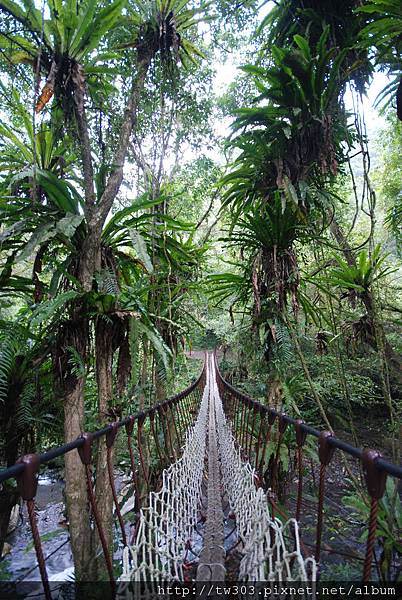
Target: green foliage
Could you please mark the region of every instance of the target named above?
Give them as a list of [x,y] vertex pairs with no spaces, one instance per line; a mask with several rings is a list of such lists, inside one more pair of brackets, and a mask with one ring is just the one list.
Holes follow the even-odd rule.
[[[65,107],[73,103],[74,87],[79,77],[77,66],[85,60],[92,69],[101,56],[95,57],[95,64],[91,60],[90,55],[99,45],[104,37],[112,31],[119,19],[127,0],[117,0],[108,3],[100,9],[96,0],[86,0],[78,5],[68,2],[49,1],[46,5],[50,18],[48,19],[36,8],[32,0],[28,0],[23,7],[11,0],[6,0],[0,4],[1,11],[11,16],[19,23],[23,23],[28,33],[21,46],[21,36],[1,35],[0,43],[12,64],[27,63],[36,68],[38,60],[40,69],[47,77],[47,86],[62,100]],[[102,68],[106,73],[106,67]]]
[[[58,537],[62,534],[65,534],[65,530],[64,530],[60,528],[53,531],[48,532],[40,536],[41,542],[45,543]],[[26,554],[34,549],[34,544],[35,543],[31,542],[25,547],[24,552]]]
[[223,238],[223,241],[253,250],[257,250],[261,248],[269,249],[276,247],[278,252],[289,249],[297,238],[300,237],[306,228],[302,223],[301,217],[294,205],[286,201],[286,199],[278,193],[276,193],[272,202],[262,207],[256,207],[248,211],[244,211],[242,216],[236,222],[236,226],[234,230],[230,232],[230,238]]
[[369,17],[369,21],[359,34],[363,45],[370,48],[375,47],[376,53],[376,64],[388,69],[388,75],[392,76],[392,81],[382,90],[377,99],[378,104],[386,99],[384,106],[389,106],[396,95],[397,112],[398,118],[402,121],[402,61],[401,57],[402,45],[402,8],[399,0],[373,0],[357,8],[358,13],[363,13]]
[[139,259],[140,259],[149,273],[153,273],[153,265],[150,257],[148,253],[144,239],[139,232],[135,230],[131,230],[130,235],[134,249],[135,249]]
[[2,333],[0,340],[0,402],[4,402],[8,392],[9,382],[15,364],[15,360],[19,346],[19,339],[9,335],[11,329],[7,328]]
[[179,59],[186,68],[190,67],[193,63],[197,64],[197,58],[205,58],[204,54],[193,44],[187,33],[198,24],[212,18],[205,13],[211,3],[205,4],[199,8],[190,7],[188,0],[147,0],[143,2],[136,0],[132,0],[129,4],[128,30],[131,30],[132,41],[127,41],[120,45],[121,48],[134,47],[142,54],[149,52],[155,53],[160,52],[162,60],[169,62]]
[[206,279],[208,286],[210,286],[210,298],[216,303],[216,307],[229,298],[231,298],[233,303],[240,302],[247,303],[249,292],[251,288],[250,283],[245,279],[243,275],[238,275],[234,273],[226,272],[228,273],[219,273],[208,275]]
[[322,34],[315,48],[311,48],[308,40],[300,36],[295,37],[297,48],[281,48],[273,46],[271,50],[273,65],[268,68],[249,64],[243,68],[253,79],[260,96],[256,99],[258,106],[240,109],[233,127],[234,131],[244,131],[230,143],[240,151],[231,173],[223,178],[222,184],[228,186],[225,201],[238,211],[261,199],[269,196],[278,188],[304,212],[316,204],[319,199],[313,190],[322,188],[324,183],[338,172],[338,164],[344,161],[346,147],[351,144],[352,138],[344,117],[339,110],[337,100],[343,88],[340,68],[345,57],[344,50],[335,56],[335,48],[327,50],[326,45],[329,33],[328,27]]
[[373,66],[370,61],[367,49],[359,47],[356,43],[359,34],[366,22],[366,16],[356,11],[361,5],[360,0],[343,0],[335,4],[330,0],[323,0],[319,2],[312,0],[306,0],[302,2],[298,0],[284,0],[277,3],[268,13],[259,27],[259,31],[267,35],[266,49],[273,43],[282,47],[295,45],[295,36],[301,35],[307,37],[313,44],[319,39],[325,27],[329,29],[327,48],[346,49],[345,60],[341,70],[342,76],[352,81],[358,91],[363,94],[373,71]]
[[34,383],[27,383],[23,388],[19,398],[19,405],[16,414],[15,425],[18,431],[22,433],[26,432],[32,425],[34,419],[32,407],[36,396],[36,391]]
[[[382,574],[389,582],[392,570],[392,564],[396,556],[402,554],[402,546],[400,538],[400,532],[402,528],[402,504],[399,496],[396,482],[392,478],[388,478],[387,481],[385,494],[379,503],[378,518],[378,523],[376,532],[376,536],[379,540],[383,550],[382,556],[380,560],[380,568]],[[369,518],[370,510],[370,502],[367,498],[355,493],[344,497],[343,502],[346,506],[354,511],[362,523],[367,523]],[[367,539],[367,529],[365,528],[361,537],[362,541]]]
[[[8,105],[14,119],[18,124],[18,133],[5,118],[0,120],[0,142],[2,151],[0,159],[0,172],[7,182],[11,181],[15,182],[33,175],[43,180],[36,183],[40,185],[49,179],[57,186],[54,175],[61,174],[61,171],[69,167],[75,157],[71,147],[71,141],[67,136],[63,141],[59,138],[49,122],[42,121],[34,132],[31,115],[18,90],[14,87],[9,97]],[[0,83],[0,89],[4,95],[8,91],[4,85]],[[37,168],[35,173],[31,172],[33,163]],[[21,173],[25,174],[21,178]],[[63,183],[59,181],[59,186]]]
[[0,562],[0,581],[4,582],[11,581],[12,581],[13,577],[13,573],[10,571],[10,567],[7,560],[3,560],[1,561]]
[[68,360],[72,374],[78,378],[85,377],[87,369],[82,357],[78,352],[73,346],[68,346],[66,349],[69,355],[69,359]]
[[71,290],[58,295],[54,298],[43,302],[33,310],[31,322],[34,326],[41,324],[46,321],[51,321],[60,317],[60,312],[65,310],[66,304],[78,298],[79,294],[75,291]]
[[338,256],[334,257],[338,266],[331,271],[328,278],[328,282],[333,285],[346,289],[354,290],[360,293],[367,292],[373,284],[387,277],[390,273],[395,272],[395,268],[390,267],[383,265],[387,258],[386,255],[381,256],[381,246],[377,244],[370,258],[368,254],[367,250],[362,250],[359,254],[356,261],[356,265],[350,265]]

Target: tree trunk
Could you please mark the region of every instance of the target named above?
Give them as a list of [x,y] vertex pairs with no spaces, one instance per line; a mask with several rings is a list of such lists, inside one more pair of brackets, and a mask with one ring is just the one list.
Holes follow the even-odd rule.
[[[149,470],[149,456],[148,445],[142,428],[140,436],[138,434],[138,444],[141,446],[143,453],[145,473],[143,472],[141,466],[139,470],[139,493],[141,506],[143,506],[147,496],[148,490],[147,479],[148,481],[150,475]],[[148,361],[149,349],[149,343],[145,336],[143,336],[143,355],[140,379],[139,406],[139,411],[144,411],[146,408],[146,388],[149,377]]]
[[[85,471],[77,451],[73,451],[65,454],[65,492],[67,512],[69,521],[69,530],[75,567],[75,581],[92,581],[89,565],[91,533],[89,515],[89,509],[87,499]],[[84,378],[78,378],[64,397],[64,431],[66,443],[75,440],[84,430],[84,404],[83,400],[84,388]]]
[[[368,337],[367,341],[375,351],[379,351],[376,337],[380,336],[383,342],[385,357],[390,368],[390,376],[398,385],[402,385],[402,359],[393,349],[387,340],[383,326],[376,318],[374,306],[375,306],[374,298],[370,289],[358,294],[366,309],[370,324],[374,333],[377,329],[378,336],[375,335]],[[351,248],[341,228],[333,217],[330,229],[344,256],[346,261],[349,266],[356,266],[356,260]]]
[[[113,348],[112,340],[113,334],[113,325],[101,317],[97,318],[95,334],[96,368],[98,395],[99,426],[105,426],[111,421],[108,414],[113,393],[112,376]],[[113,557],[113,499],[108,476],[107,463],[107,449],[104,436],[99,441],[96,463],[96,501],[100,519],[104,530],[109,551]],[[94,542],[92,546],[96,553],[95,566],[95,581],[107,580],[108,576],[98,533],[94,529]]]
[[[86,360],[89,319],[85,312],[85,307],[74,306],[71,312],[70,321],[67,325],[65,331],[60,333],[58,346],[55,352],[61,356],[56,362],[64,401],[64,435],[66,443],[74,440],[85,431],[85,417],[84,402],[85,380],[84,375],[78,377],[72,370],[71,361],[72,357],[69,348],[73,348],[82,361]],[[77,451],[65,454],[65,494],[72,550],[74,561],[76,581],[93,581],[93,566],[90,561],[91,555],[91,533],[85,471]],[[93,275],[100,260],[100,241],[99,236],[95,230],[90,230],[81,248],[78,270],[78,278],[83,288],[87,292],[92,289]]]
[[[84,208],[88,230],[88,234],[82,245],[77,277],[83,288],[87,292],[92,289],[94,274],[100,266],[100,256],[101,234],[103,226],[114,201],[119,191],[123,176],[123,170],[131,134],[135,123],[140,96],[150,64],[154,55],[152,48],[148,54],[141,56],[137,65],[137,72],[125,110],[116,151],[112,161],[113,169],[109,177],[100,201],[95,205],[92,157],[85,112],[83,105],[76,109],[77,126],[82,158],[86,204]],[[87,573],[86,565],[90,555],[90,536],[85,477],[83,468],[77,452],[71,452],[65,456],[66,495],[75,569],[76,580],[94,580]],[[84,425],[84,378],[70,378],[68,391],[64,392],[65,442],[73,440],[82,433]],[[98,464],[100,476],[104,477],[104,454],[101,450]],[[60,376],[62,383],[70,369],[65,363]],[[71,346],[81,355],[80,342],[73,339]],[[100,391],[100,404],[104,402],[107,392]],[[105,500],[105,505],[110,506],[108,496]],[[107,368],[100,364],[100,369]]]
[[8,482],[4,482],[0,491],[0,557],[1,557],[5,540],[7,536],[8,529],[10,521],[11,512],[13,508],[19,501],[20,497],[15,487],[11,486]]

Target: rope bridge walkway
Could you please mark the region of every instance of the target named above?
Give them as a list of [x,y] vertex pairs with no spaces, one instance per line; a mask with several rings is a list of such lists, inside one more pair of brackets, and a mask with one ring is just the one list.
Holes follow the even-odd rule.
[[[26,502],[39,569],[46,599],[52,598],[46,570],[46,564],[34,508],[40,466],[68,452],[77,451],[85,468],[92,521],[98,532],[112,588],[116,592],[111,549],[107,547],[103,526],[97,508],[92,467],[92,449],[95,441],[105,437],[108,453],[108,475],[123,547],[122,573],[119,586],[135,581],[223,581],[235,576],[238,581],[309,582],[318,580],[324,546],[326,489],[328,468],[337,449],[343,457],[360,460],[368,495],[368,533],[364,557],[352,556],[363,563],[362,576],[364,582],[369,582],[376,557],[378,514],[381,500],[385,493],[387,476],[402,479],[402,468],[388,462],[376,451],[358,449],[338,439],[328,431],[319,431],[304,423],[259,403],[237,390],[222,378],[214,358],[210,355],[206,359],[203,371],[196,382],[178,395],[135,415],[114,423],[94,433],[86,433],[76,440],[40,455],[25,455],[17,464],[0,472],[0,483],[16,477],[21,498]],[[131,537],[127,533],[115,487],[112,449],[119,432],[123,427],[126,433],[127,450],[130,457],[135,526]],[[304,497],[306,439],[318,441],[319,478],[316,507],[312,511]],[[289,516],[279,501],[281,454],[285,448],[289,457],[294,450],[293,464],[297,475],[293,515]],[[303,515],[309,511],[309,518],[315,520],[313,545],[304,541]],[[161,477],[148,466],[146,456],[157,456]]]
[[[193,537],[201,509],[202,481],[204,474],[204,457],[207,477],[207,506],[204,538],[196,577],[197,581],[225,581],[224,516],[223,503],[226,496],[237,523],[238,535],[244,547],[244,556],[240,564],[239,579],[255,581],[307,581],[316,577],[316,564],[313,558],[302,559],[297,520],[291,519],[284,524],[277,518],[271,518],[267,498],[263,490],[255,486],[255,473],[248,462],[243,461],[225,417],[215,375],[215,365],[208,356],[205,387],[197,420],[188,435],[181,458],[164,471],[162,489],[158,492],[150,492],[147,508],[140,511],[140,523],[135,544],[124,549],[122,581],[183,581],[186,550]],[[208,444],[206,455],[206,439]],[[307,572],[310,566],[309,578]]]

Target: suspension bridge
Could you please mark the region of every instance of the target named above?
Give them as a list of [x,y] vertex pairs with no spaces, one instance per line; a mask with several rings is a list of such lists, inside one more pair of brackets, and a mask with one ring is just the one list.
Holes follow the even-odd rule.
[[[255,401],[226,382],[221,375],[214,355],[207,355],[202,373],[190,387],[174,397],[93,433],[85,433],[75,441],[40,455],[34,454],[24,456],[13,466],[0,472],[0,483],[15,477],[22,498],[26,503],[44,594],[47,600],[53,597],[46,570],[46,561],[35,514],[35,500],[40,466],[68,452],[78,451],[86,473],[88,498],[93,526],[97,528],[113,594],[120,593],[134,582],[222,582],[235,580],[241,582],[316,582],[325,559],[325,506],[328,469],[336,451],[344,458],[346,471],[350,460],[358,461],[366,487],[369,512],[365,550],[362,556],[349,556],[360,562],[362,582],[370,582],[375,564],[379,505],[385,493],[387,477],[402,479],[402,468],[385,460],[378,451],[358,449],[337,438],[330,431],[320,431],[303,422]],[[115,579],[113,560],[97,507],[91,466],[94,441],[104,437],[106,441],[108,474],[122,546],[121,574]],[[134,506],[132,522],[136,524],[128,532],[116,491],[112,452],[117,437],[121,429],[125,430],[127,448],[130,459]],[[318,470],[317,499],[314,506],[305,499],[306,462],[311,460],[307,442],[317,444]],[[296,475],[292,483],[286,485],[294,489],[293,500],[286,508],[281,501],[281,457],[284,449]],[[145,455],[156,454],[163,469],[160,478],[152,481]],[[309,528],[302,520],[308,518]]]

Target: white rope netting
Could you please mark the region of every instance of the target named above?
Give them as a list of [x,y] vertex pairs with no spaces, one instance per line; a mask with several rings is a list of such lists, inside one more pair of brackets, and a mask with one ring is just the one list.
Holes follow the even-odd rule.
[[[304,559],[301,551],[298,524],[295,519],[290,519],[285,523],[271,516],[266,493],[255,484],[256,475],[250,464],[243,461],[225,416],[217,385],[214,363],[208,360],[207,380],[196,422],[187,434],[182,457],[163,472],[162,488],[160,492],[150,492],[148,506],[140,511],[138,531],[135,544],[123,550],[123,572],[120,582],[184,581],[184,565],[189,545],[193,538],[200,511],[208,428],[214,428],[215,468],[216,482],[214,496],[221,520],[223,520],[221,493],[226,493],[230,507],[236,518],[237,534],[242,542],[242,557],[238,576],[239,581],[306,582],[316,581],[317,569],[315,560],[311,558]],[[210,505],[212,494],[208,494],[207,533],[211,510],[216,521],[217,516]],[[210,536],[216,549],[217,525]],[[208,553],[206,564],[211,566],[211,558]],[[208,545],[208,534],[203,543]],[[207,552],[205,546],[202,555]]]
[[277,518],[271,518],[267,497],[262,488],[257,488],[255,482],[255,472],[250,465],[241,459],[240,450],[236,448],[235,441],[225,415],[214,375],[211,379],[215,405],[223,488],[227,495],[230,506],[236,518],[237,532],[244,545],[242,552],[243,556],[240,564],[239,581],[298,581],[303,582],[316,580],[317,567],[314,558],[303,559],[301,551],[298,524],[295,519],[290,519],[284,524]]
[[203,475],[208,417],[209,387],[208,382],[205,388],[196,422],[187,434],[182,457],[163,472],[162,489],[158,492],[150,492],[148,506],[140,511],[140,520],[135,545],[126,547],[123,552],[123,573],[119,581],[183,581],[183,564],[186,552],[186,545],[192,537],[197,521],[201,495],[201,487]]

